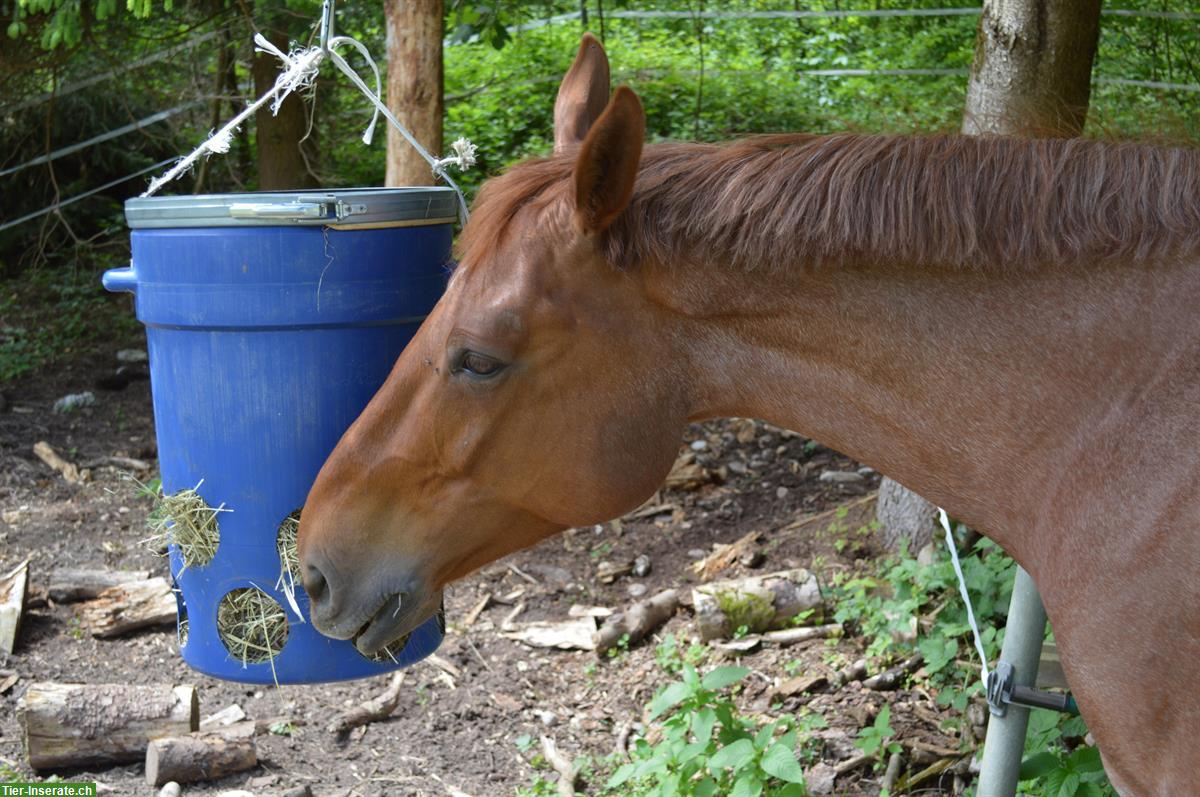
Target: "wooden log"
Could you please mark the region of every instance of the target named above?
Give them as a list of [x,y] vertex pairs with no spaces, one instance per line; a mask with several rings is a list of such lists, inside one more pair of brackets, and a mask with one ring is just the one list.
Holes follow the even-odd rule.
[[150,573],[144,570],[120,571],[60,568],[51,572],[49,577],[48,594],[50,600],[59,603],[68,603],[97,598],[100,594],[109,588],[149,579]]
[[696,624],[704,641],[732,636],[742,626],[752,634],[788,627],[799,614],[810,612],[805,623],[817,623],[823,619],[823,606],[816,575],[802,568],[733,580],[717,581],[694,588],[692,592]]
[[597,654],[602,655],[620,643],[621,639],[627,637],[630,645],[637,643],[672,617],[679,605],[679,594],[673,589],[668,589],[646,600],[636,603],[625,612],[613,614],[606,619],[602,627],[595,632],[593,640]]
[[242,722],[218,730],[204,731],[178,736],[161,737],[151,740],[145,750],[145,776],[148,784],[157,787],[172,781],[182,783],[213,780],[254,767],[258,763],[254,722]]
[[30,766],[36,769],[94,766],[141,761],[150,739],[185,734],[198,729],[199,707],[196,689],[192,686],[103,684],[96,685],[41,682],[31,684],[18,705],[18,714],[25,738],[25,747]]
[[103,590],[96,599],[80,604],[77,614],[84,628],[96,637],[112,637],[145,627],[174,624],[176,620],[177,605],[168,582],[162,576],[119,585]]
[[0,651],[4,656],[11,655],[14,649],[19,632],[24,609],[28,594],[29,579],[28,574],[29,559],[27,558],[0,580]]

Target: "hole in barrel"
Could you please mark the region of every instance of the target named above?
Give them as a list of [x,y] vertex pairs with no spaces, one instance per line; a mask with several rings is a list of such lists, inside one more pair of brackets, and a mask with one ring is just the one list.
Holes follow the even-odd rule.
[[245,664],[256,664],[270,661],[281,651],[288,638],[289,624],[283,607],[269,595],[255,587],[235,589],[226,594],[219,603],[217,614],[217,629],[219,637],[233,658]]

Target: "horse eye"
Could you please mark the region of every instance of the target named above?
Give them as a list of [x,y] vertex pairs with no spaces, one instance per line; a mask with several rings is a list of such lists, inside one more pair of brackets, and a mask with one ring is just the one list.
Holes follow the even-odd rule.
[[471,351],[465,351],[460,361],[460,369],[474,376],[490,376],[496,374],[504,367],[502,363],[490,357]]

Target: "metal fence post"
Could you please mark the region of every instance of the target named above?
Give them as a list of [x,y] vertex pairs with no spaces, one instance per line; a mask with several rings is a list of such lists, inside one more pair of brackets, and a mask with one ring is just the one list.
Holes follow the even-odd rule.
[[[1001,658],[1013,666],[1015,685],[1034,687],[1036,679],[1047,619],[1041,599],[1032,579],[1023,568],[1018,567],[1013,588]],[[1020,765],[1023,754],[1030,708],[1009,703],[1004,716],[989,715],[977,797],[1012,797],[1016,794]]]

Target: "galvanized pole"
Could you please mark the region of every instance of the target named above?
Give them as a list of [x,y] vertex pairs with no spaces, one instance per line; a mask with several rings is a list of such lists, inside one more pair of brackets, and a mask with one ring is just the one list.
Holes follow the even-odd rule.
[[[1014,685],[1035,686],[1047,619],[1041,599],[1032,579],[1023,568],[1018,567],[1014,583],[1001,659],[1014,667]],[[1020,765],[1023,755],[1030,708],[1008,703],[1003,716],[991,715],[988,723],[980,778],[976,797],[1014,797],[1017,789]]]

